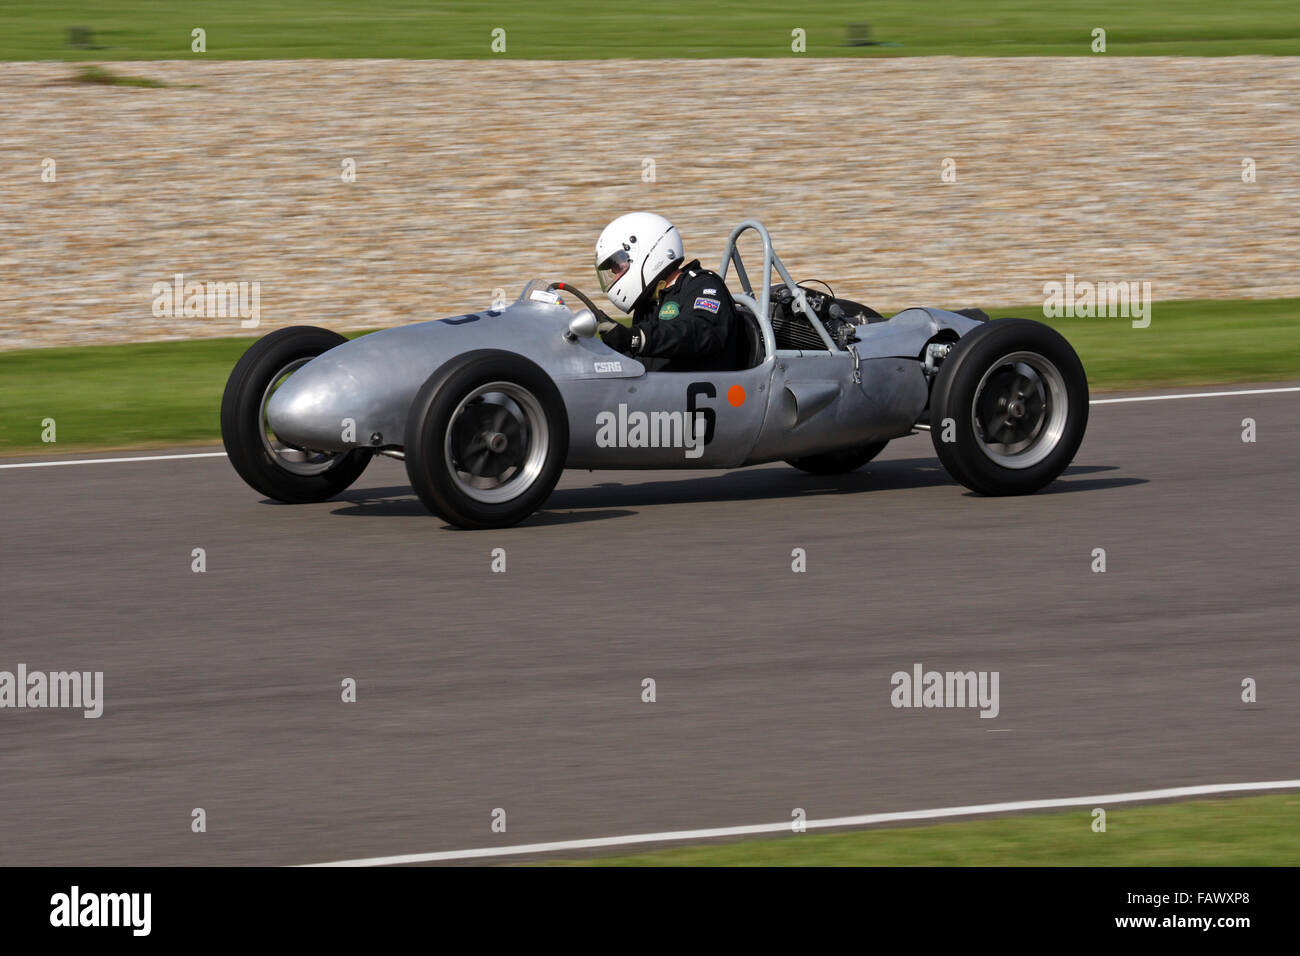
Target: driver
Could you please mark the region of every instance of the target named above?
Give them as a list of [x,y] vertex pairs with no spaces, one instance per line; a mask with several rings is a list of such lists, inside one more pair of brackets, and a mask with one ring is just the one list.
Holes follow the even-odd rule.
[[619,310],[634,317],[630,328],[607,318],[598,325],[603,342],[617,351],[638,358],[667,360],[646,365],[666,371],[735,370],[744,367],[745,337],[734,303],[719,274],[701,268],[699,260],[685,261],[682,238],[669,219],[649,212],[632,212],[616,219],[603,230],[596,244],[596,267],[601,288]]

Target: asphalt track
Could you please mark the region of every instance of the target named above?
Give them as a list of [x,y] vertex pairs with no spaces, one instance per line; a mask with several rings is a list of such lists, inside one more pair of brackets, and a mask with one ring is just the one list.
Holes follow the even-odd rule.
[[[813,818],[1300,776],[1300,513],[1300,393],[1096,405],[1077,463],[1047,492],[1014,500],[970,496],[941,471],[924,434],[894,442],[880,459],[848,477],[814,478],[777,464],[733,472],[568,472],[542,514],[507,532],[455,532],[421,511],[398,462],[379,460],[342,499],[311,507],[261,502],[219,457],[0,471],[3,514],[1,670],[103,670],[105,707],[97,721],[63,710],[0,709],[0,864],[291,864],[779,821],[801,806]],[[999,671],[1000,715],[989,720],[970,709],[893,709],[890,675],[918,663],[927,669]],[[1258,681],[1258,703],[1241,702],[1244,677]],[[340,701],[343,678],[356,678],[358,702]],[[807,573],[791,572],[791,549],[806,549]],[[190,832],[194,807],[207,811],[207,833]],[[491,573],[492,549],[506,549],[507,572]],[[1258,442],[1240,440],[1244,417],[1256,419]],[[206,549],[207,572],[190,571],[194,547]],[[657,681],[657,702],[641,702],[644,677]],[[493,809],[506,810],[507,832],[491,831]],[[1094,548],[1105,548],[1107,572],[1092,572]]]

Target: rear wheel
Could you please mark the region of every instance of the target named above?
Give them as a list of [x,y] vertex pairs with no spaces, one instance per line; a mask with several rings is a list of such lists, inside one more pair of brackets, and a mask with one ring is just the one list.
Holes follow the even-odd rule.
[[370,461],[371,453],[365,450],[328,454],[299,449],[280,441],[268,423],[266,411],[272,395],[291,375],[315,357],[348,340],[326,329],[306,326],[284,328],[266,335],[247,350],[230,374],[223,396],[221,410],[222,439],[230,462],[245,483],[268,498],[287,503],[310,503],[328,500],[346,489],[358,478]]
[[876,442],[855,447],[796,459],[787,459],[786,463],[796,468],[812,474],[821,475],[843,474],[856,470],[875,458],[886,446],[888,442]]
[[941,461],[951,475],[971,490],[988,495],[1015,495],[1033,493],[1056,479],[1071,462],[1085,434],[1089,405],[1086,376],[1076,353],[1061,335],[1045,324],[1023,319],[999,319],[974,330],[959,341],[942,364],[931,397],[931,438]]
[[437,370],[421,388],[408,415],[405,442],[405,464],[414,490],[431,512],[462,528],[493,528],[513,525],[532,514],[550,495],[563,469],[568,447],[568,421],[563,399],[552,380],[534,363],[513,354],[488,349],[463,356]]

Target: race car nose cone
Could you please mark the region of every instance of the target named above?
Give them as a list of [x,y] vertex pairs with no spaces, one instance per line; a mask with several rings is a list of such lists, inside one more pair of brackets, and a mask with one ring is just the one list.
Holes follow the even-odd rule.
[[321,451],[344,451],[356,446],[358,433],[365,435],[362,410],[346,385],[347,380],[338,375],[325,363],[314,360],[291,375],[271,396],[266,411],[268,424],[280,441],[303,448]]

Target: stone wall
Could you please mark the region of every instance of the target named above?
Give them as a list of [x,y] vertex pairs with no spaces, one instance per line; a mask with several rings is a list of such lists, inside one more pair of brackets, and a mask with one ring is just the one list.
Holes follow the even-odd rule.
[[[182,272],[187,280],[260,282],[261,330],[303,322],[349,330],[403,323],[485,307],[498,287],[513,295],[533,276],[561,277],[593,290],[592,246],[603,223],[628,209],[652,208],[676,220],[692,253],[715,268],[728,228],[744,217],[762,218],[796,277],[826,279],[838,292],[888,310],[918,303],[953,306],[1039,303],[1044,281],[1065,278],[1150,280],[1155,299],[1300,296],[1300,68],[1287,58],[1098,58],[599,61],[563,62],[342,61],[113,63],[109,70],[173,84],[159,90],[70,83],[71,63],[10,63],[0,75],[0,349],[241,334],[238,317],[155,317],[153,286]],[[944,159],[955,160],[956,183],[940,181]],[[1241,180],[1246,157],[1256,161],[1256,183]],[[41,181],[45,158],[55,160],[56,182]],[[356,182],[341,181],[342,163],[356,162]]]

